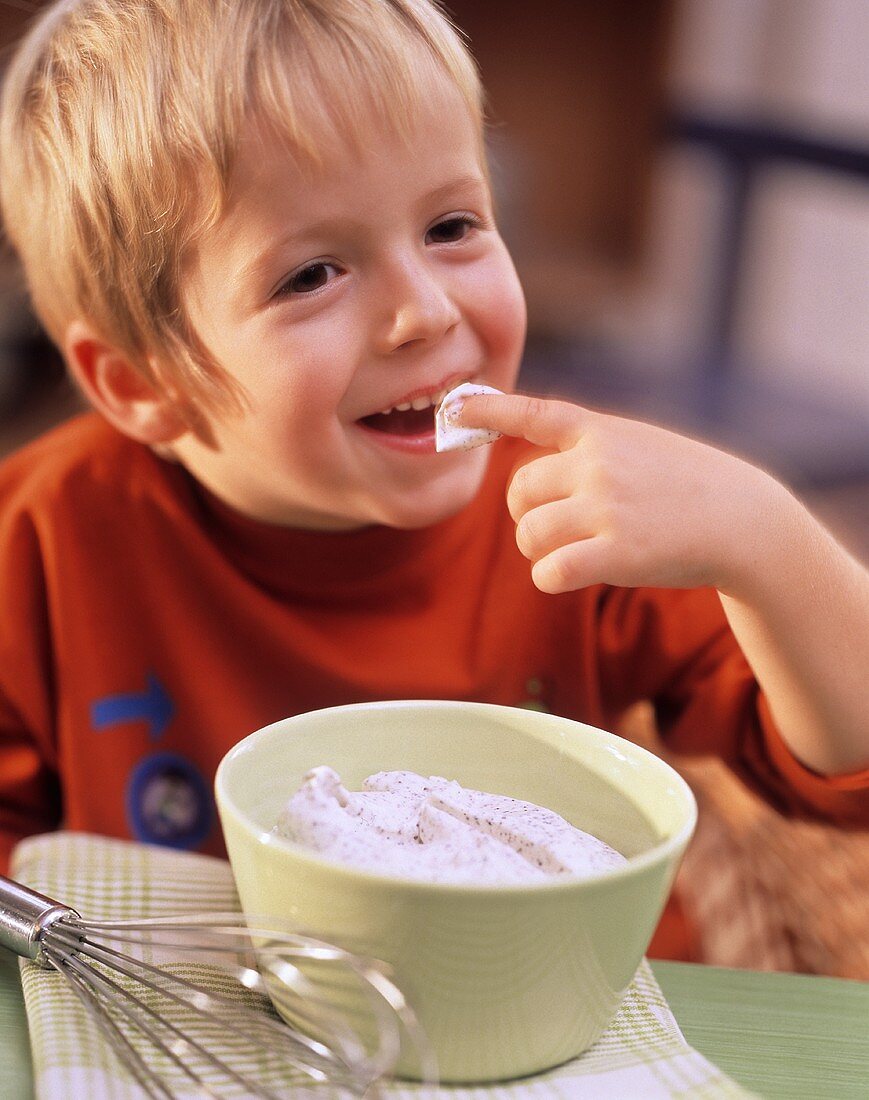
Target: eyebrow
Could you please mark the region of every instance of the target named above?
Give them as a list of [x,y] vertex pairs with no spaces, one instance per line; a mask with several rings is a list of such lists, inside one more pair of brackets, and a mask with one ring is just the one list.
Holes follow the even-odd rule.
[[[272,258],[294,242],[310,238],[327,236],[347,226],[352,219],[340,217],[325,219],[303,227],[290,230],[239,269],[236,279],[245,283],[266,273],[273,262]],[[450,180],[422,196],[420,200],[420,206],[443,201],[456,192],[473,188],[482,191],[488,190],[484,176],[466,174]]]
[[427,203],[448,198],[453,192],[465,189],[476,188],[484,191],[488,189],[485,178],[481,175],[472,175],[468,174],[453,179],[423,196],[422,203]]

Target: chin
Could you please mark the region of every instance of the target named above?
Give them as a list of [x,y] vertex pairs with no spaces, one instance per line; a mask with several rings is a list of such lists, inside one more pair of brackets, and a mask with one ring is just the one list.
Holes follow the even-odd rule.
[[419,529],[437,524],[453,517],[469,505],[478,494],[486,474],[489,456],[487,447],[476,451],[463,453],[461,464],[443,476],[416,486],[397,491],[393,497],[380,499],[378,523],[400,529]]

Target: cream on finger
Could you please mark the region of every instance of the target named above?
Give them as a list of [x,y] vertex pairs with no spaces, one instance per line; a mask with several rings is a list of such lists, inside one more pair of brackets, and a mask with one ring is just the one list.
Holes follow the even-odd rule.
[[435,414],[435,445],[438,452],[470,449],[493,442],[500,437],[501,433],[483,428],[470,428],[461,426],[455,422],[467,397],[486,394],[501,395],[502,391],[478,383],[463,383],[446,393]]

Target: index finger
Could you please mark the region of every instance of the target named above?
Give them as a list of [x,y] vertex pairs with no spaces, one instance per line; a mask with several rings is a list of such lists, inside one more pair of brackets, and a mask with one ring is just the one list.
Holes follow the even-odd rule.
[[584,408],[565,401],[514,394],[483,394],[466,397],[455,417],[455,423],[467,428],[483,428],[524,439],[533,444],[562,451],[574,446],[582,434],[588,414]]

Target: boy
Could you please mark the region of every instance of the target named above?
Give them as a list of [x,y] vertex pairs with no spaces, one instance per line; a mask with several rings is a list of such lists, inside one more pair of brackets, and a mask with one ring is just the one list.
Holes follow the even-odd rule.
[[[605,727],[636,699],[653,699],[666,742],[681,751],[716,752],[778,807],[852,824],[869,822],[864,672],[869,654],[869,579],[779,484],[746,463],[659,429],[559,403],[509,396],[470,399],[464,419],[520,438],[465,453],[435,454],[432,410],[445,390],[468,380],[512,390],[525,337],[522,293],[494,220],[483,149],[481,94],[474,68],[455,33],[428,0],[73,0],[50,10],[19,53],[5,87],[0,152],[4,220],[24,263],[36,308],[97,412],[66,425],[7,461],[0,474],[0,762],[2,844],[58,826],[220,852],[209,787],[221,755],[247,732],[292,713],[350,701],[395,697],[449,697],[541,706]],[[685,953],[660,937],[653,952]]]

